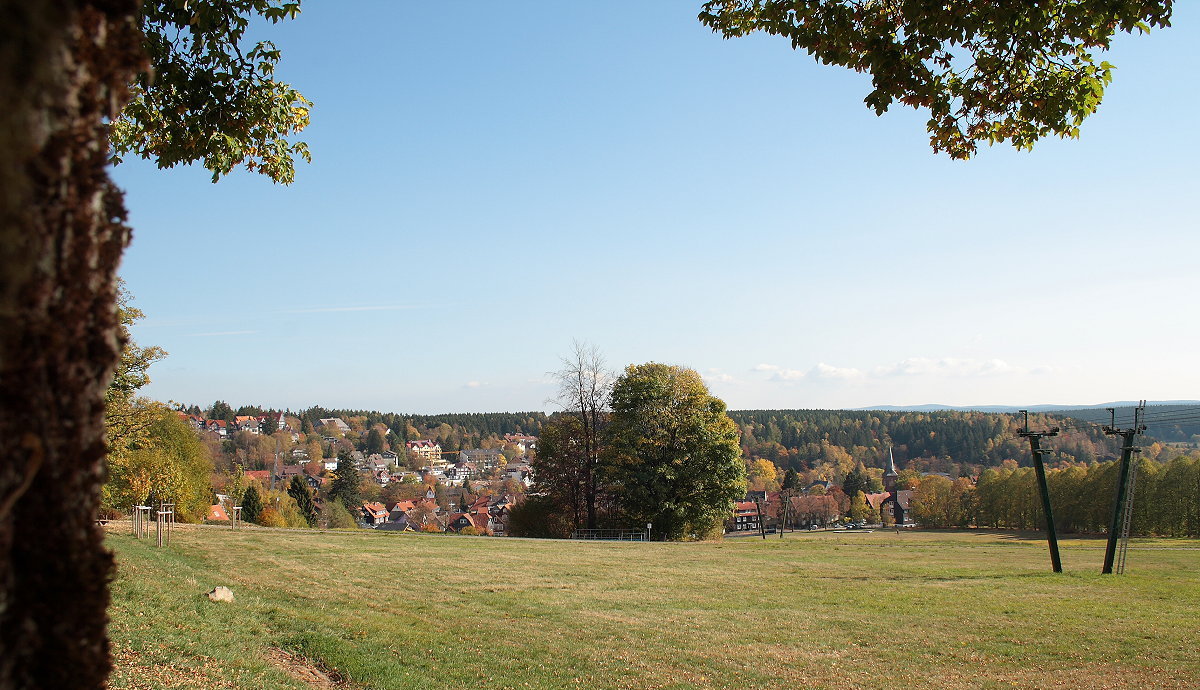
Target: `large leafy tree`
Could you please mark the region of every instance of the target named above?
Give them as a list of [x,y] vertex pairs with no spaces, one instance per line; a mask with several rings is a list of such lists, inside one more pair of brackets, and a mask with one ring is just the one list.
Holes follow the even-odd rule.
[[[295,14],[295,4],[272,0],[38,0],[0,0],[0,89],[6,104],[0,111],[0,436],[6,440],[0,459],[0,687],[102,687],[111,665],[105,629],[111,558],[94,523],[103,481],[105,394],[122,351],[115,271],[130,235],[121,193],[108,179],[110,133],[121,151],[160,160],[166,166],[199,160],[217,176],[242,163],[285,183],[292,178],[291,160],[307,152],[287,139],[307,120],[307,102],[270,78],[279,54],[270,46],[243,46],[245,21],[257,14],[273,21]],[[123,111],[132,94],[135,106]]]
[[701,22],[728,38],[760,32],[785,38],[823,63],[843,66],[872,76],[873,89],[864,102],[880,115],[896,102],[929,111],[928,129],[933,149],[961,159],[972,157],[980,143],[1010,142],[1015,148],[1028,149],[1043,136],[1077,137],[1083,120],[1095,112],[1111,79],[1113,66],[1096,58],[1108,48],[1117,32],[1145,32],[1170,25],[1173,0],[1045,0],[1040,2],[977,0],[938,2],[906,0],[708,0],[700,15]]
[[733,502],[745,495],[746,486],[745,465],[740,459],[739,429],[727,415],[724,402],[710,394],[698,373],[691,369],[655,363],[629,366],[613,386],[611,419],[606,431],[605,470],[624,512],[634,524],[653,523],[653,534],[672,540],[707,536],[718,530],[731,513]]
[[161,405],[153,405],[145,408],[152,421],[145,436],[132,443],[119,454],[109,454],[109,481],[106,487],[106,494],[116,508],[128,510],[130,506],[144,502],[152,494],[157,501],[173,502],[179,519],[195,522],[202,520],[211,501],[210,479],[213,467],[206,448],[198,439],[193,429],[174,412]]

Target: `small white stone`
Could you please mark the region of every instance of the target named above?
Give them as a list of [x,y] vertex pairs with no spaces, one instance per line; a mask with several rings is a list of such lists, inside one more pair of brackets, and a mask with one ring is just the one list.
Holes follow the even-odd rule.
[[206,594],[211,601],[234,602],[234,597],[233,593],[230,588],[223,586],[218,586]]

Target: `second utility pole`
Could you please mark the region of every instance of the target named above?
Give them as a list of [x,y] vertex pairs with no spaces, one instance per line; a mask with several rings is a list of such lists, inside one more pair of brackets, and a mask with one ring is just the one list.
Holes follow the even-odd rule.
[[1134,411],[1134,422],[1131,428],[1121,429],[1115,428],[1115,408],[1107,408],[1111,415],[1110,425],[1103,428],[1105,434],[1121,436],[1123,441],[1121,449],[1122,453],[1118,472],[1112,519],[1109,530],[1102,574],[1112,574],[1118,538],[1122,530],[1122,520],[1132,455],[1140,449],[1133,446],[1134,437],[1147,428],[1141,421],[1144,410],[1144,401]]
[[1061,573],[1062,569],[1053,514],[1050,500],[1042,454],[1049,452],[1040,448],[1040,438],[1044,436],[1051,437],[1057,435],[1059,431],[1057,427],[1041,432],[1030,432],[1028,426],[1028,411],[1022,410],[1024,417],[1024,428],[1018,435],[1029,439],[1045,516],[1047,537],[1051,557],[1053,572]]

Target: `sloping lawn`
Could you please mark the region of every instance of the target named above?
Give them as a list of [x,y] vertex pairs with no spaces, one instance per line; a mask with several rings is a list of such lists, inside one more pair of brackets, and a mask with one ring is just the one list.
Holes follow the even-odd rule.
[[[118,556],[110,625],[116,663],[112,688],[290,688],[325,687],[386,688],[799,688],[1200,687],[1200,615],[1200,541],[1135,540],[1124,576],[1101,576],[1102,540],[1063,541],[1065,574],[1053,575],[1044,543],[1035,535],[988,532],[821,533],[682,544],[571,542],[358,532],[326,533],[182,526],[168,549],[138,541],[114,522],[108,542]],[[204,594],[215,585],[232,587],[234,603],[210,603]]]

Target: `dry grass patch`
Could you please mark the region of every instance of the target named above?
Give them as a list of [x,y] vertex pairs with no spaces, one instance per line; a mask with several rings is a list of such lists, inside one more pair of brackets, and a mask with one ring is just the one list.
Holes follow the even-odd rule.
[[[1200,655],[1191,639],[1196,629],[1192,603],[1200,598],[1200,553],[1195,542],[1153,541],[1130,551],[1130,573],[1119,578],[1098,576],[1101,553],[1096,540],[1063,540],[1065,575],[1050,574],[1044,544],[1033,535],[904,532],[863,535],[792,535],[783,540],[744,539],[694,544],[586,543],[385,534],[370,532],[332,534],[182,528],[175,546],[160,550],[114,530],[109,540],[119,556],[111,627],[119,649],[137,649],[153,658],[119,657],[113,688],[138,688],[136,670],[157,664],[196,674],[203,687],[306,688],[311,678],[296,677],[272,648],[366,688],[755,688],[783,685],[818,688],[944,687],[1200,687]],[[202,593],[218,583],[234,587],[237,602],[222,607],[203,600]]]

